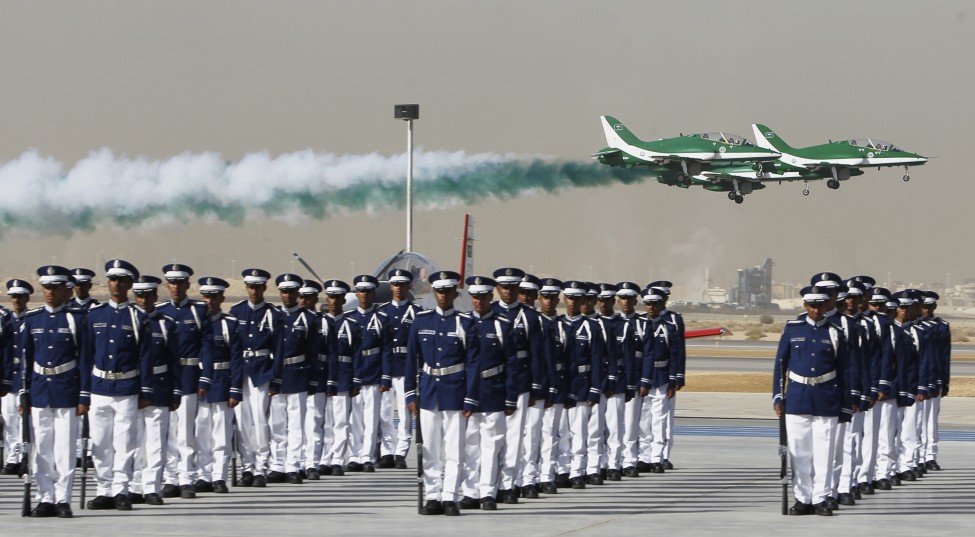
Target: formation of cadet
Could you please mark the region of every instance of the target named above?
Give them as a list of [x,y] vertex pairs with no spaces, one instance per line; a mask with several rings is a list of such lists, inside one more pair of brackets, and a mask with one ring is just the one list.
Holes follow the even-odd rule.
[[[200,492],[226,493],[234,450],[240,455],[242,473],[236,486],[257,487],[387,468],[406,469],[414,415],[423,429],[424,514],[458,515],[460,509],[487,509],[571,487],[577,489],[669,468],[673,400],[684,378],[683,320],[665,308],[671,282],[600,284],[537,278],[513,267],[465,281],[474,306],[471,313],[454,310],[461,276],[448,270],[429,276],[438,308],[427,311],[409,300],[414,274],[397,268],[388,274],[393,301],[376,305],[377,278],[356,275],[351,286],[337,279],[318,284],[287,273],[274,279],[282,303],[275,307],[263,299],[271,274],[259,268],[242,272],[248,298],[223,311],[227,281],[213,276],[197,279],[202,301],[188,298],[193,269],[176,263],[162,267],[162,278],[142,274],[130,263],[116,258],[104,266],[110,300],[102,304],[89,296],[95,271],[43,265],[37,272],[46,305],[28,311],[32,286],[20,278],[7,282],[12,309],[0,311],[5,473],[22,472],[21,415],[30,416],[30,470],[37,488],[31,517],[70,517],[75,465],[89,455],[97,492],[86,508],[128,510],[135,504],[162,505],[165,498],[194,498]],[[348,292],[355,291],[359,306],[347,312],[343,309]],[[82,431],[89,431],[90,453],[80,448]],[[158,303],[160,286],[165,286],[171,300]],[[635,311],[639,299],[647,306],[645,315]],[[562,295],[567,313],[556,313]],[[324,291],[325,303],[319,312],[318,298]]]
[[789,514],[830,516],[840,505],[851,506],[864,497],[920,478],[930,470],[938,470],[938,416],[941,398],[949,392],[951,337],[948,323],[934,315],[939,295],[931,291],[907,289],[894,293],[879,286],[870,276],[858,276],[844,282],[836,273],[824,272],[813,276],[809,286],[802,290],[805,314],[787,324],[779,343],[774,372],[773,405],[777,415],[785,414],[795,500]]

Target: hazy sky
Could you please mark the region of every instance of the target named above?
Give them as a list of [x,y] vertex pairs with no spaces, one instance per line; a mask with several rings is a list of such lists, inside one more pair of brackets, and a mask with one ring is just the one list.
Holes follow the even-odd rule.
[[[424,149],[581,159],[606,145],[597,116],[613,114],[645,140],[699,131],[726,130],[750,137],[752,122],[768,124],[795,147],[871,135],[934,158],[903,183],[901,169],[871,170],[833,192],[819,181],[804,198],[801,183],[774,185],[736,205],[723,194],[647,183],[575,190],[417,212],[414,248],[451,268],[459,263],[463,212],[475,214],[477,272],[511,264],[545,274],[602,281],[672,279],[695,299],[707,268],[718,286],[730,284],[736,269],[775,259],[775,280],[796,282],[820,270],[929,282],[960,281],[975,274],[970,212],[975,189],[970,169],[975,29],[970,2],[580,2],[251,2],[1,2],[0,9],[0,164],[33,149],[70,167],[93,151],[109,147],[116,155],[164,160],[185,153],[219,152],[230,162],[260,150],[275,155],[306,149],[339,154],[398,154],[406,149],[405,125],[392,119],[393,103],[420,103],[415,142]],[[201,219],[127,229],[117,226],[69,235],[10,228],[0,213],[0,277],[31,275],[38,264],[92,265],[112,256],[124,257],[151,273],[174,258],[217,275],[256,264],[277,273],[291,268],[291,251],[299,251],[327,278],[365,272],[404,245],[402,210],[346,214],[321,220],[253,218],[238,226]]]

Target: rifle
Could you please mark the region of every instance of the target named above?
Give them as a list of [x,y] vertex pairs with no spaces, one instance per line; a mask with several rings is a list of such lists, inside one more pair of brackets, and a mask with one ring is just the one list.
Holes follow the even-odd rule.
[[30,408],[28,394],[22,395],[22,405],[23,411],[21,417],[22,424],[21,471],[23,473],[24,487],[21,514],[22,517],[29,517],[31,510],[31,475],[29,461],[31,439],[30,424]]
[[[415,422],[415,432],[417,459],[418,514],[423,514],[424,494],[423,454],[423,438],[421,428],[421,424],[419,406],[420,380],[422,369],[419,365],[417,369],[416,392],[417,396],[415,400],[415,405],[417,409],[417,416]],[[407,411],[407,412],[412,420],[412,414]]]
[[88,413],[85,413],[82,417],[82,438],[81,461],[81,475],[80,502],[79,509],[85,509],[86,501],[86,492],[88,464],[88,454],[90,433]]
[[780,404],[781,412],[778,418],[779,422],[779,451],[781,466],[780,472],[781,488],[781,515],[788,515],[789,511],[788,500],[788,492],[790,478],[788,464],[788,451],[786,421],[786,400],[785,395],[787,368],[784,359],[780,371],[781,375],[780,382],[781,403]]
[[231,456],[232,481],[232,486],[236,487],[238,483],[237,454],[238,441],[237,436],[237,422],[235,416],[232,421]]

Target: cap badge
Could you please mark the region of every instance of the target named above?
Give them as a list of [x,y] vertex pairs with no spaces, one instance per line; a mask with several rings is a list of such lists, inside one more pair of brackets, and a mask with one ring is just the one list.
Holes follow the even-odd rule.
[[259,276],[258,271],[257,269],[253,269],[251,272],[251,276],[253,277],[257,277]]
[[19,280],[14,280],[11,282],[11,286],[14,287],[19,287],[21,286],[19,282]]
[[120,268],[121,265],[120,260],[116,259],[113,264],[113,268]]
[[213,285],[213,281],[212,278],[207,278],[206,283],[208,285]]
[[474,283],[477,285],[481,285],[482,283],[482,281],[480,277],[476,277]]
[[447,278],[447,276],[445,272],[441,272],[439,275],[439,278],[442,280],[446,280]]
[[822,273],[820,278],[822,281],[826,281],[829,278],[827,273]]
[[513,272],[511,268],[507,268],[509,269],[506,269],[505,274],[507,276],[512,276],[513,274]]
[[47,270],[47,274],[50,276],[52,276],[55,274],[55,270],[53,266],[49,266]]
[[182,270],[178,264],[174,264],[172,270],[178,272]]
[[283,281],[289,282],[291,281],[291,277],[290,274],[285,274]]

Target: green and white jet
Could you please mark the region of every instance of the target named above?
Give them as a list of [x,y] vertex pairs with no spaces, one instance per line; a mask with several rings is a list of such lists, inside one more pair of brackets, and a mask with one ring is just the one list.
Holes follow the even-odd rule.
[[662,183],[686,188],[694,184],[716,185],[739,203],[743,200],[738,178],[728,177],[726,181],[703,180],[699,182],[691,178],[730,166],[762,170],[764,166],[778,160],[781,155],[777,151],[757,146],[742,136],[724,132],[712,132],[693,134],[653,141],[642,141],[616,119],[610,116],[600,116],[608,146],[591,155],[602,164],[627,168],[646,166]]
[[[773,171],[788,176],[798,174],[800,179],[806,181],[827,178],[827,186],[832,189],[838,189],[841,181],[863,173],[862,168],[877,167],[897,167],[901,166],[905,167],[904,181],[910,181],[909,168],[925,164],[928,159],[920,155],[905,151],[892,143],[874,138],[856,138],[801,148],[793,148],[782,140],[772,129],[760,124],[752,124],[757,145],[781,153],[781,157],[775,164]],[[809,195],[808,184],[802,194]],[[769,176],[768,180],[777,180]],[[759,178],[765,180],[760,173]]]

